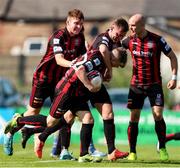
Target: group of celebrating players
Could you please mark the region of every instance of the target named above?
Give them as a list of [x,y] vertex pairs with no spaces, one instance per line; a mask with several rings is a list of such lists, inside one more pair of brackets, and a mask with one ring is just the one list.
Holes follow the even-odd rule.
[[[160,73],[160,61],[161,51],[171,60],[172,78],[166,86],[170,89],[175,89],[177,81],[177,70],[178,68],[176,56],[171,48],[164,39],[164,38],[145,29],[145,18],[140,14],[135,14],[129,19],[129,23],[122,17],[114,20],[108,30],[98,35],[90,46],[86,47],[85,44],[84,29],[83,25],[84,21],[84,14],[78,9],[72,9],[68,14],[65,28],[60,29],[54,33],[49,39],[46,53],[38,65],[33,76],[32,88],[29,105],[27,111],[22,114],[16,114],[5,128],[4,145],[4,150],[7,155],[13,155],[13,135],[22,128],[22,144],[24,148],[31,135],[39,133],[35,142],[35,153],[38,158],[42,158],[43,150],[45,142],[49,135],[59,130],[59,136],[58,141],[60,141],[62,147],[59,154],[61,158],[70,160],[74,158],[68,151],[70,140],[71,127],[76,116],[81,120],[82,126],[80,132],[80,155],[78,159],[79,162],[101,162],[103,158],[93,154],[88,150],[92,145],[92,133],[94,121],[87,102],[89,100],[102,116],[104,128],[104,133],[107,145],[108,152],[108,160],[115,160],[125,158],[132,161],[137,159],[136,147],[138,132],[138,125],[140,117],[140,113],[144,103],[145,97],[149,98],[155,123],[155,130],[158,136],[160,160],[165,161],[170,160],[165,146],[166,126],[163,116],[164,97],[162,87],[162,81]],[[101,75],[103,81],[109,82],[112,77],[112,67],[125,67],[127,60],[126,48],[130,50],[133,62],[133,72],[129,91],[127,107],[131,110],[128,131],[128,137],[130,148],[130,152],[123,152],[117,149],[115,145],[115,130],[114,117],[112,103],[106,88],[103,83],[100,85],[94,85],[89,79],[87,75],[93,71],[98,71]],[[40,112],[46,97],[50,97],[52,102],[48,116],[41,115]],[[32,128],[23,127],[27,124],[36,126]],[[130,28],[130,35],[124,38],[129,30]]]

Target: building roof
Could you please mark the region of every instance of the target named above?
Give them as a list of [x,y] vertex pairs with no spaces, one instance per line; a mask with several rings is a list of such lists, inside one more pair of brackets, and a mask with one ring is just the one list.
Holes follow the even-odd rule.
[[0,15],[1,19],[7,20],[11,21],[20,19],[29,20],[42,20],[46,21],[54,19],[61,20],[65,19],[68,11],[74,8],[78,8],[78,9],[82,10],[85,16],[86,20],[99,20],[113,18],[122,15],[131,15],[135,13],[141,13],[147,16],[164,16],[170,18],[180,18],[180,1],[178,0],[120,0],[0,0]]

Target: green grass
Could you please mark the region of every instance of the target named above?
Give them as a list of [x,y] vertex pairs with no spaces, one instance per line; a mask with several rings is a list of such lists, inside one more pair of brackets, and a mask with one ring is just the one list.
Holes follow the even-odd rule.
[[[51,148],[51,145],[47,144],[44,149],[43,158],[41,159],[36,158],[33,151],[33,145],[29,144],[28,145],[26,149],[22,149],[20,145],[21,144],[15,144],[14,147],[14,155],[12,156],[7,156],[3,153],[3,149],[1,144],[0,147],[0,167],[180,167],[180,146],[174,146],[168,145],[167,149],[169,153],[170,157],[170,161],[165,163],[161,162],[155,148],[155,146],[140,146],[137,148],[138,156],[138,160],[134,162],[131,162],[124,159],[125,160],[120,160],[113,162],[109,162],[106,158],[100,163],[79,163],[76,161],[61,161],[57,159],[54,159],[49,156]],[[78,145],[72,145],[69,151],[73,151],[75,156],[78,157],[79,149]],[[128,151],[128,146],[121,146],[123,145],[117,147],[124,151]],[[99,149],[105,152],[107,147],[103,146],[98,146],[98,150]]]

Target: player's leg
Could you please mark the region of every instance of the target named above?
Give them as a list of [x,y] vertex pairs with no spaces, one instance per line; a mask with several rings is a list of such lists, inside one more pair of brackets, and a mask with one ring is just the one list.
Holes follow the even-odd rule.
[[[59,159],[62,160],[78,160],[71,154],[73,153],[70,153],[68,149],[69,149],[70,144],[71,132],[71,123],[66,125],[65,125],[61,128],[60,132],[61,144],[62,151],[61,151]],[[69,114],[72,115],[72,113]]]
[[108,103],[95,103],[95,105],[98,110],[101,114],[103,119],[104,131],[105,136],[107,144],[108,150],[108,159],[110,160],[114,160],[126,157],[127,155],[128,157],[128,152],[123,152],[117,149],[115,145],[115,130],[114,117],[112,109],[112,104]]
[[19,115],[14,118],[6,125],[5,129],[4,133],[5,131],[5,134],[9,133],[14,134],[17,132],[19,127],[23,127],[26,124],[36,126],[42,126],[46,127],[47,123],[46,125],[46,119],[47,117],[43,115],[39,115],[31,116],[21,117],[23,116]]
[[[62,112],[60,116],[62,116],[59,120],[59,116],[58,118],[56,118],[50,115],[47,118],[47,126],[43,132],[38,136],[39,142],[37,145],[37,147],[35,151],[36,156],[39,158],[43,157],[42,156],[42,152],[45,142],[49,135],[62,128],[64,125],[68,124],[72,123],[71,122],[74,118],[74,116],[71,117],[73,118],[69,118],[68,119],[69,115],[66,116],[66,112],[63,117],[62,114]],[[57,114],[57,113],[53,115],[55,116],[59,115],[59,113]]]
[[153,114],[155,121],[155,129],[158,139],[159,145],[159,149],[160,159],[163,161],[165,161],[169,159],[169,158],[166,148],[166,140],[165,142],[166,136],[166,125],[162,115],[163,111],[163,108],[158,106],[153,106]]
[[[26,129],[26,125],[25,127],[23,127],[21,131],[22,133],[22,138],[21,145],[22,143],[22,148],[25,148],[26,146],[26,144],[28,140],[34,133],[30,134],[30,129]],[[27,116],[38,115],[40,113],[41,107],[39,108],[34,108],[29,105],[28,106],[28,110],[23,113],[22,116]],[[37,130],[38,134],[40,131],[41,130]]]
[[152,108],[152,111],[155,122],[155,130],[158,138],[159,144],[159,149],[160,159],[163,161],[165,161],[169,159],[168,153],[167,153],[165,141],[166,137],[166,124],[163,117],[164,98],[164,93],[163,95],[162,87],[159,85],[152,85],[148,91],[148,94]]
[[[28,105],[28,107],[27,111],[26,111],[22,114],[20,115],[25,116],[29,116],[38,115],[40,112],[42,105],[44,101],[44,100],[38,103],[38,101],[36,105],[35,106],[33,102],[35,98],[35,96],[34,98],[32,94],[30,97],[30,105]],[[26,128],[25,124],[21,131],[22,133],[22,138],[21,142],[22,148],[25,148],[26,146],[26,144],[29,138],[33,135],[37,136],[39,132],[41,132],[44,127],[41,127],[39,130],[39,128],[35,131],[33,130],[31,135],[30,132],[27,132],[31,130],[30,129],[26,129]],[[37,89],[36,91],[37,93],[42,89]],[[36,142],[34,138],[34,147],[36,144]],[[35,93],[34,96],[36,95]],[[33,106],[35,107],[32,107]]]
[[[24,125],[29,123],[30,125],[35,124],[37,123],[35,122],[31,123],[30,124],[28,120],[32,121],[31,120],[33,119],[30,118],[22,117],[22,115],[21,115],[17,113],[16,113],[11,121],[9,121],[5,128],[4,133],[5,131],[5,134],[9,132],[10,133],[13,135],[14,133],[21,129]],[[18,121],[19,118],[21,121]],[[33,109],[32,106],[31,109]],[[39,118],[38,119],[39,121]]]
[[166,135],[166,137],[165,141],[167,142],[173,140],[180,140],[180,132],[176,132],[178,133],[174,133]]
[[141,110],[143,106],[145,97],[143,90],[143,89],[132,86],[131,86],[129,90],[128,98],[128,102],[127,106],[130,110],[130,119],[127,131],[129,144],[130,150],[130,154],[129,154],[127,159],[133,161],[133,160],[137,160],[137,153],[136,149],[138,133],[138,125],[139,123]]
[[[50,95],[54,93],[54,89],[51,88],[53,87],[49,84],[46,84],[38,81],[38,80],[33,79],[33,84],[30,97],[29,101],[29,105],[27,107],[27,112],[26,110],[23,114],[23,116],[28,116],[37,115],[39,114],[44,102],[46,98],[50,96]],[[35,84],[36,83],[38,84]]]
[[115,159],[126,157],[128,154],[128,152],[122,152],[117,149],[116,150],[115,143],[115,131],[114,116],[112,108],[112,104],[108,93],[104,85],[102,85],[101,89],[97,93],[93,93],[91,96],[91,102],[97,109],[101,115],[103,119],[104,127],[104,132],[107,143],[108,151],[108,159],[111,160],[117,160]]
[[[41,82],[37,81],[33,82],[37,84],[34,84],[31,95],[30,100],[30,105],[37,109],[41,108],[42,107],[44,102],[46,98],[50,97],[51,98],[51,102],[53,101],[54,91],[55,86],[54,83],[47,83],[47,81]],[[38,145],[37,143],[39,143],[38,138],[39,134],[39,131],[37,131],[38,133],[35,133],[34,136],[34,152],[35,150]],[[23,115],[28,115],[26,116],[32,115],[36,115],[40,113],[40,109],[39,111],[28,111]]]
[[101,162],[102,160],[102,158],[98,157],[94,157],[90,155],[88,150],[92,137],[92,131],[94,123],[94,121],[91,113],[89,112],[91,111],[78,111],[76,114],[80,119],[82,121],[82,125],[80,133],[80,139],[81,143],[80,156],[78,160],[80,162]]
[[69,153],[68,149],[70,145],[71,128],[71,125],[67,125],[65,126],[64,126],[59,130],[55,133],[54,138],[53,146],[51,152],[51,156],[54,157],[59,158],[61,160],[71,160],[73,159],[71,154]]
[[[3,146],[5,154],[9,155],[9,156],[13,154],[13,140],[14,132],[11,131],[11,132],[6,133],[8,134],[4,134],[4,141]],[[13,124],[13,121],[18,117],[23,116],[23,114],[21,115],[17,113],[12,117],[14,118],[10,121],[9,122],[7,126],[6,125],[6,129],[9,129],[8,128],[9,124]],[[36,111],[40,111],[40,109],[35,109],[29,106],[27,110],[28,113],[39,113]],[[21,129],[24,125],[22,126],[16,127],[16,131],[15,132],[16,132]],[[7,131],[9,130],[5,130]]]
[[27,142],[30,137],[35,134],[40,133],[44,131],[45,127],[39,126],[34,126],[36,127],[31,128],[33,127],[24,127],[21,129],[22,137],[21,144],[23,149],[24,148],[25,150]]
[[165,161],[169,159],[169,158],[166,148],[166,144],[165,146],[166,142],[165,140],[166,138],[166,125],[164,120],[162,116],[162,114],[163,108],[158,106],[153,106],[153,111],[155,122],[155,129],[158,139],[159,145],[159,149],[160,159],[163,161]]
[[53,152],[57,155],[60,155],[58,156],[60,160],[76,160],[75,156],[74,158],[72,154],[73,153],[70,153],[68,149],[70,145],[71,131],[71,126],[73,122],[74,115],[69,111],[67,112],[66,112],[65,116],[69,118],[72,118],[72,120],[70,124],[65,124],[58,132],[58,136],[56,140],[55,144],[53,148]]
[[131,109],[130,118],[130,119],[127,131],[129,144],[130,150],[130,154],[128,156],[128,160],[137,160],[136,147],[137,143],[138,131],[138,126],[140,115],[140,110],[138,109]]
[[[178,133],[173,133],[166,135],[165,143],[166,143],[173,140],[180,140],[180,132],[176,132]],[[159,154],[160,150],[160,144],[158,140],[157,147],[157,151]]]
[[78,116],[78,117],[82,123],[82,125],[80,133],[80,144],[81,142],[80,156],[78,160],[80,162],[91,162],[91,161],[95,162],[99,162],[103,159],[99,157],[94,157],[90,155],[88,150],[92,137],[92,131],[94,123],[94,120],[89,108],[87,101],[89,99],[86,97],[75,97],[75,98],[73,101],[71,110],[73,114]]
[[[38,81],[33,80],[33,83],[31,94],[29,102],[29,105],[27,111],[21,116],[26,116],[30,115],[39,114],[41,108],[46,97],[48,97],[51,92],[48,90],[51,90],[52,86],[51,88],[48,84],[47,87],[41,87],[38,83]],[[8,155],[12,155],[13,153],[13,131],[12,133],[8,132],[10,133],[4,135],[4,152]],[[19,130],[25,125],[17,127],[15,128],[18,129],[14,132],[18,132],[16,131]],[[13,119],[11,120],[7,126],[8,126],[13,123]],[[15,113],[14,119],[15,118],[20,117],[18,116],[17,117]],[[35,84],[34,83],[37,83],[37,85]],[[7,127],[6,128],[7,130]]]
[[47,118],[47,128],[38,136],[36,146],[35,153],[37,157],[41,158],[42,156],[42,152],[44,144],[49,135],[53,133],[61,128],[65,125],[69,123],[61,116],[70,109],[71,105],[70,99],[71,101],[71,96],[69,96],[68,92],[65,92],[61,91],[60,93],[60,89],[57,89],[57,91],[56,95],[54,99],[51,107],[49,116]]
[[41,115],[31,116],[27,117],[23,117],[20,115],[18,115],[12,119],[7,125],[5,128],[4,145],[4,152],[8,155],[12,155],[13,149],[13,137],[16,132],[26,124],[29,123],[27,124],[42,126],[40,125],[44,126],[44,123],[46,126],[46,117]]
[[59,130],[55,132],[54,135],[53,146],[52,147],[50,156],[55,158],[59,158],[62,148],[60,147],[62,147],[61,144],[61,131]]
[[78,116],[81,120],[82,122],[81,135],[80,134],[81,138],[81,151],[80,156],[83,156],[89,153],[88,150],[89,145],[91,140],[92,134],[92,130],[94,123],[94,122],[93,118],[90,112],[86,111],[78,111],[77,116],[78,114]]

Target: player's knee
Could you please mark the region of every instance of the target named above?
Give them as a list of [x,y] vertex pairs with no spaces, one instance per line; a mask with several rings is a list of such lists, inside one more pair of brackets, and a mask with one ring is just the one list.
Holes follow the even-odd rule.
[[154,114],[154,119],[157,121],[161,120],[163,118],[162,114]]
[[112,104],[105,104],[102,109],[102,113],[101,111],[103,120],[109,120],[114,118],[114,114],[112,108]]
[[83,116],[85,117],[82,118],[82,123],[87,124],[93,124],[94,123],[94,119],[91,114],[92,113],[85,113],[87,114]]
[[155,105],[152,109],[154,119],[157,121],[162,119],[163,117],[163,107],[156,106]]
[[102,116],[103,120],[109,120],[114,118],[114,116],[112,110],[111,112],[102,113]]
[[30,106],[28,106],[28,110],[24,113],[24,117],[25,116],[38,115],[40,113],[40,109],[42,108],[34,108]]
[[69,124],[73,123],[74,119],[75,116],[69,111],[64,114],[64,118],[68,124]]
[[54,123],[50,121],[47,122],[47,127],[51,127],[54,126]]
[[109,108],[110,109],[106,109],[102,110],[102,116],[103,120],[109,120],[114,118],[114,114],[112,110]]
[[47,127],[52,127],[57,124],[57,122],[60,120],[55,118],[54,118],[50,116],[48,116],[47,119]]

